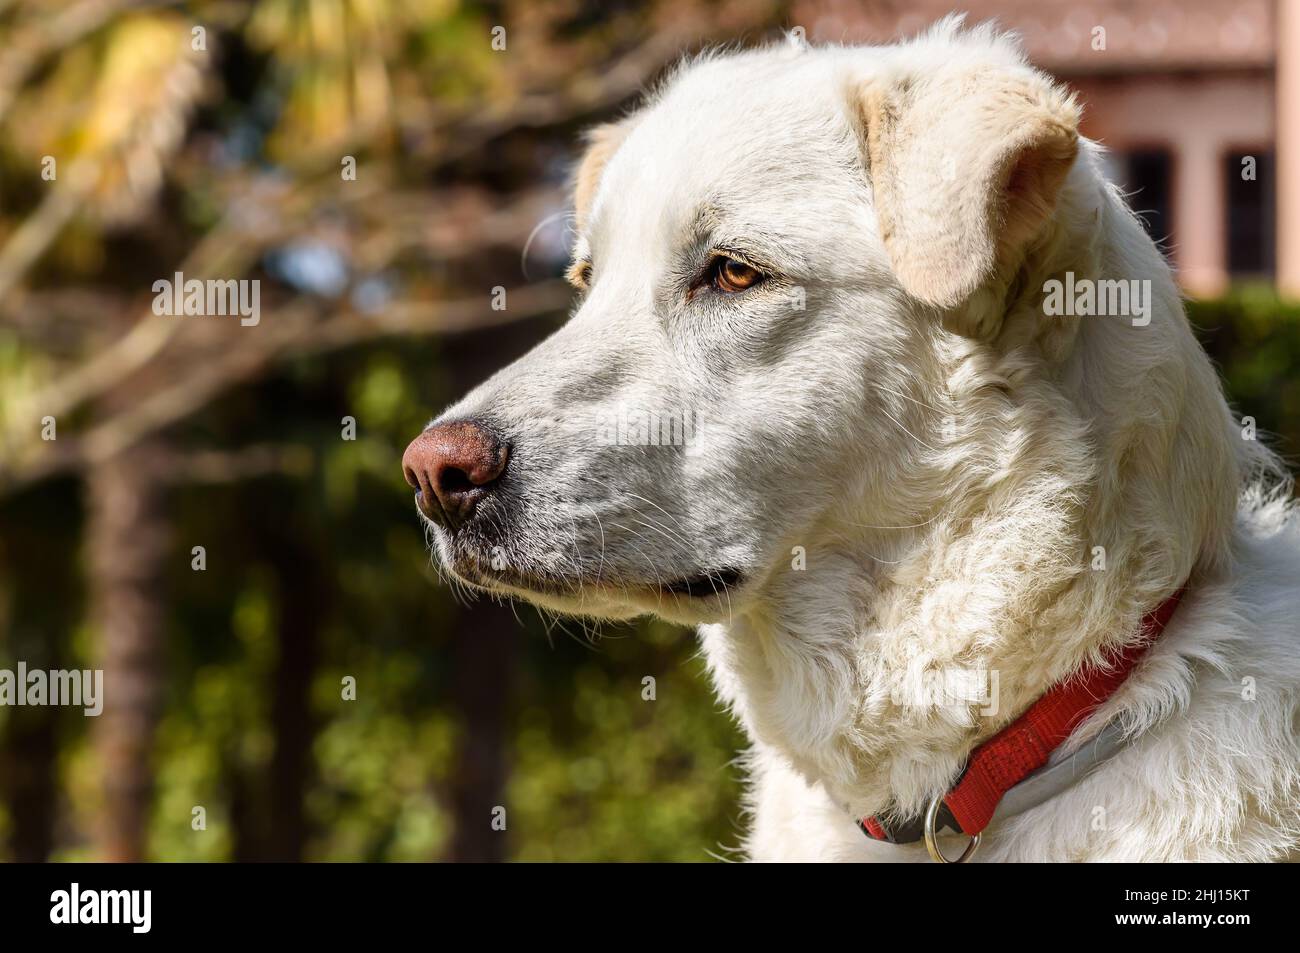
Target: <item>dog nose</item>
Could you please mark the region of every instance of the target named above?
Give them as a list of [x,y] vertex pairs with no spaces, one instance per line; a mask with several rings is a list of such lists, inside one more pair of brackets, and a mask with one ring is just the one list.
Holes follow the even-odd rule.
[[416,501],[421,511],[433,521],[448,528],[457,528],[470,518],[481,501],[491,493],[506,467],[510,448],[489,429],[472,420],[459,420],[438,424],[427,429],[411,442],[403,456],[403,469],[407,482],[417,490]]

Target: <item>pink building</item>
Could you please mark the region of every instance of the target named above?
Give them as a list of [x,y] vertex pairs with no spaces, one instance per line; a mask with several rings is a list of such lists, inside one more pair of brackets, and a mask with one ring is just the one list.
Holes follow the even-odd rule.
[[952,10],[968,12],[968,23],[991,19],[1021,34],[1031,59],[1078,90],[1086,107],[1082,131],[1110,148],[1113,179],[1134,193],[1131,204],[1143,213],[1153,237],[1162,240],[1188,293],[1213,296],[1235,279],[1272,278],[1283,293],[1300,298],[1300,0],[936,0],[804,0],[795,4],[792,22],[804,26],[810,39],[837,42],[880,42],[913,33]]

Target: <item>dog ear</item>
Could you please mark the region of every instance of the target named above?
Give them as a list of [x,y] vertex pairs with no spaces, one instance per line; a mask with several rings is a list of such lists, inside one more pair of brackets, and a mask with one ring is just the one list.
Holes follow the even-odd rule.
[[634,116],[619,121],[600,125],[589,131],[586,137],[587,147],[575,170],[573,188],[576,225],[579,230],[584,227],[597,191],[601,176],[608,162],[627,137],[634,125]]
[[895,273],[908,294],[931,305],[950,309],[968,300],[986,281],[1011,265],[1052,214],[1060,188],[1077,154],[1079,106],[1045,77],[1026,67],[1016,70],[986,66],[970,70],[948,70],[893,83],[874,82],[860,92],[869,171],[880,230]]

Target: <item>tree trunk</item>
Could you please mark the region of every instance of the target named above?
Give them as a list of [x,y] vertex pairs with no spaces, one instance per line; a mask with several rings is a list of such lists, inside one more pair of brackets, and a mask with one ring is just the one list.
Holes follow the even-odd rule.
[[5,805],[13,827],[9,843],[10,860],[21,863],[39,863],[47,860],[53,846],[53,834],[58,793],[56,781],[57,747],[57,708],[50,705],[11,711],[0,751],[0,771],[3,775]]
[[160,447],[148,443],[136,446],[95,467],[86,477],[87,496],[88,592],[92,624],[97,628],[99,665],[104,671],[104,708],[95,725],[95,742],[102,774],[102,808],[96,833],[99,856],[105,861],[126,862],[144,860],[152,795],[152,750],[160,703],[164,645],[165,605],[163,590],[170,529],[165,508],[166,491]]
[[270,826],[269,859],[277,861],[302,861],[309,832],[303,801],[312,775],[312,748],[316,727],[311,707],[311,685],[319,654],[318,631],[327,613],[327,603],[332,587],[321,568],[316,548],[309,544],[305,530],[295,525],[277,525],[271,517],[262,525],[277,527],[278,532],[266,541],[266,552],[273,562],[276,584],[278,655],[272,686],[272,723],[276,741],[270,771]]
[[508,717],[518,641],[522,636],[516,617],[509,606],[482,599],[461,612],[454,657],[455,686],[453,702],[464,723],[451,789],[455,826],[448,859],[458,862],[497,862],[507,859],[507,832],[493,829],[493,809],[504,806],[510,735]]
[[[69,634],[83,616],[77,551],[80,522],[71,485],[43,485],[17,500],[8,500],[0,515],[5,531],[0,540],[0,572],[6,577],[0,597],[0,665],[11,667],[24,660],[30,670],[63,669],[67,664]],[[8,858],[20,862],[46,862],[55,844],[54,832],[59,801],[58,752],[61,725],[82,720],[82,714],[47,705],[9,708],[0,742],[0,785],[10,824]]]

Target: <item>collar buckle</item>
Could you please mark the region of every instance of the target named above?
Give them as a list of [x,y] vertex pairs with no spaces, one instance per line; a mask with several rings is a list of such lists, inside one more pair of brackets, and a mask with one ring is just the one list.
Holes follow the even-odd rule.
[[981,841],[982,833],[975,832],[959,857],[952,859],[945,856],[937,842],[936,827],[940,822],[939,817],[941,810],[947,812],[947,807],[943,800],[943,796],[939,795],[932,800],[925,814],[923,828],[926,847],[931,859],[938,863],[966,863],[973,857]]

